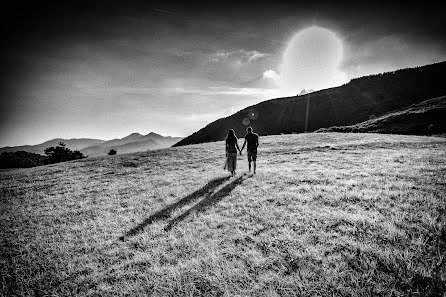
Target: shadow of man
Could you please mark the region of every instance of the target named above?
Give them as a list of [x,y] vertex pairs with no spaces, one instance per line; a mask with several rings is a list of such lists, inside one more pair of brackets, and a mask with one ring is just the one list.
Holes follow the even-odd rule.
[[169,231],[177,224],[182,221],[191,214],[205,211],[205,210],[221,201],[224,197],[228,196],[233,190],[245,180],[254,175],[248,175],[244,175],[239,177],[219,190],[219,191],[214,194],[210,193],[203,198],[202,200],[192,207],[187,210],[182,214],[172,219],[164,229],[165,231]]
[[125,238],[134,236],[143,231],[145,227],[155,222],[160,220],[169,218],[171,213],[177,209],[182,207],[194,201],[200,197],[204,196],[206,197],[211,195],[215,189],[226,181],[232,177],[230,176],[226,176],[219,178],[213,179],[200,189],[190,194],[176,202],[171,204],[164,208],[153,214],[135,227],[130,230],[125,234],[118,239],[122,241],[126,239]]

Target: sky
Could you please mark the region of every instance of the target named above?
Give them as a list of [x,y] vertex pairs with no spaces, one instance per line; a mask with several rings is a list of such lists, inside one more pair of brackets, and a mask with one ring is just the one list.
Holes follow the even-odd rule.
[[317,90],[344,84],[353,78],[409,67],[425,65],[446,60],[446,21],[438,4],[392,4],[387,3],[359,4],[297,1],[293,4],[277,1],[273,3],[249,2],[217,2],[213,4],[191,2],[73,1],[62,5],[51,1],[30,4],[25,1],[2,10],[1,34],[3,41],[0,60],[0,147],[40,143],[53,138],[97,138],[106,140],[123,137],[134,132],[146,134],[152,131],[163,135],[176,136],[187,136],[219,118],[228,116],[246,107],[268,99],[299,94],[302,89]]

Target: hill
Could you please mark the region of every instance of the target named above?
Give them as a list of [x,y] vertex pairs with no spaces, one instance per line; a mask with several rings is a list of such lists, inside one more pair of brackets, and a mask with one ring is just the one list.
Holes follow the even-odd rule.
[[[245,135],[246,124],[250,124],[259,135],[273,135],[306,132],[334,126],[340,126],[351,125],[368,120],[371,115],[380,116],[432,98],[446,95],[446,85],[443,78],[446,77],[446,62],[414,68],[410,68],[387,73],[354,79],[342,86],[315,92],[300,96],[268,100],[242,110],[228,117],[217,120],[175,144],[177,146],[221,140],[225,138],[228,129],[234,129],[239,137]],[[306,119],[307,101],[309,105],[309,116],[306,130]]]
[[112,149],[117,150],[118,154],[130,153],[165,148],[169,147],[173,145],[183,138],[178,137],[162,136],[158,134],[152,132],[146,135],[142,135],[138,133],[133,133],[128,136],[121,139],[115,139],[108,141],[103,142],[98,145],[87,147],[81,150],[82,153],[90,157],[101,156],[105,156]]
[[424,135],[431,135],[445,133],[446,131],[446,123],[445,119],[446,113],[446,97],[444,96],[427,100],[420,103],[414,104],[407,108],[381,116],[377,118],[373,118],[367,121],[353,125],[336,127],[322,128],[315,132],[350,132],[363,133],[367,132],[397,134]]
[[246,174],[246,156],[240,157],[238,173],[234,178],[222,170],[224,154],[223,142],[217,142],[107,157],[92,158],[27,169],[0,170],[0,255],[0,296],[32,295],[45,296],[346,296],[418,295],[423,296],[442,296],[446,288],[446,262],[443,254],[446,249],[446,206],[444,198],[446,190],[446,138],[374,134],[308,133],[295,135],[261,137],[257,175]]
[[58,138],[36,145],[30,145],[0,148],[0,154],[4,152],[12,152],[23,151],[38,154],[44,154],[45,149],[52,146],[57,146],[61,142],[65,143],[67,147],[73,150],[78,150],[85,155],[92,157],[97,156],[106,156],[110,149],[116,149],[119,154],[136,152],[157,149],[170,147],[171,146],[183,138],[177,137],[164,136],[151,132],[145,136],[138,133],[133,133],[120,139],[119,138],[107,141],[106,140],[82,138],[80,139],[66,139]]
[[65,143],[67,147],[73,150],[80,150],[87,147],[100,144],[104,142],[104,140],[96,139],[83,138],[75,139],[67,139],[57,138],[42,143],[37,145],[29,145],[9,147],[4,147],[0,148],[0,154],[4,152],[12,152],[23,151],[31,153],[40,154],[44,154],[44,150],[49,147],[56,146],[61,142]]

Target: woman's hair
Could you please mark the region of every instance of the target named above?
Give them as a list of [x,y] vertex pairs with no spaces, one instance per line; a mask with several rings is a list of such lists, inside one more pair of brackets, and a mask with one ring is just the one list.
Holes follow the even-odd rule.
[[226,138],[226,143],[230,143],[236,141],[237,141],[237,136],[236,138],[235,131],[233,129],[229,129],[228,132],[228,134]]

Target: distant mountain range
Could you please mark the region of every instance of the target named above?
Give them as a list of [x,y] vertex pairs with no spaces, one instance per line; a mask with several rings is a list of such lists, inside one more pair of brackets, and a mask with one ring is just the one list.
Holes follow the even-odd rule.
[[[446,76],[446,62],[419,67],[406,69],[354,79],[342,86],[309,93],[304,95],[269,100],[246,108],[228,117],[219,119],[180,141],[173,146],[177,146],[207,142],[223,140],[227,134],[228,129],[234,129],[239,138],[246,134],[245,130],[248,124],[260,135],[271,135],[308,132],[315,131],[321,128],[352,125],[366,121],[372,117],[377,117],[400,110],[421,102],[446,95],[446,84],[444,80]],[[442,108],[442,118],[446,117]],[[308,110],[308,120],[305,119]],[[427,131],[418,129],[417,131]]]
[[65,143],[67,147],[73,150],[80,150],[87,147],[92,146],[98,145],[106,141],[97,139],[82,138],[76,139],[67,139],[57,138],[35,145],[28,145],[9,147],[4,147],[0,148],[0,153],[7,152],[24,151],[37,154],[44,154],[44,149],[53,146],[57,146],[61,142]]
[[163,136],[152,132],[146,135],[142,135],[138,133],[133,133],[123,138],[106,141],[106,140],[82,138],[78,139],[68,139],[56,138],[37,145],[29,145],[10,147],[4,147],[0,148],[0,153],[7,152],[24,151],[37,154],[44,154],[44,149],[53,146],[57,146],[61,142],[65,143],[68,148],[72,150],[77,150],[90,157],[107,155],[111,149],[115,149],[118,154],[129,153],[150,150],[169,147],[182,139],[181,137],[177,137]]
[[162,136],[158,134],[152,132],[146,135],[142,135],[138,133],[133,133],[121,139],[115,139],[101,143],[100,144],[87,147],[80,150],[83,154],[91,157],[105,155],[111,150],[109,149],[115,149],[119,154],[128,153],[151,150],[165,148],[170,147],[174,144],[182,139],[181,137]]

